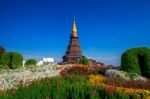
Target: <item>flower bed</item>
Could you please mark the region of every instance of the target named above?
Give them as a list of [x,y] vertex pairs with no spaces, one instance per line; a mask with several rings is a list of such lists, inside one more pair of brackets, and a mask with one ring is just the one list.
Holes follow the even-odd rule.
[[150,90],[150,80],[146,81],[140,81],[142,80],[137,81],[131,80],[126,80],[118,78],[108,78],[103,81],[103,82],[108,85],[113,85],[121,87],[130,88],[139,89]]
[[60,67],[58,66],[42,66],[40,67],[40,66],[34,69],[26,69],[24,68],[12,70],[1,70],[0,73],[0,90],[4,90],[13,88],[17,88],[18,83],[21,82],[25,84],[27,82],[31,82],[33,80],[44,78],[49,77],[56,76],[58,75],[60,70],[56,68]]
[[134,85],[136,86],[132,86],[132,85],[129,87],[127,87],[125,88],[122,83],[127,83],[131,84],[126,80],[118,79],[113,81],[113,79],[110,80],[110,78],[106,78],[101,75],[95,75],[97,76],[91,75],[89,77],[89,82],[103,87],[107,89],[109,92],[114,92],[112,91],[116,90],[123,93],[130,95],[130,96],[135,98],[138,99],[144,99],[150,96],[150,91],[149,89],[145,90],[146,88],[147,87],[145,86],[150,87],[148,86],[146,85],[149,84],[149,82],[147,82],[147,84],[143,83],[143,85],[145,89],[140,88],[139,84],[134,81],[135,82]]
[[109,69],[105,71],[105,75],[106,77],[115,78],[119,78],[127,80],[133,80],[137,81],[142,80],[143,81],[147,81],[147,78],[146,78],[135,73],[128,73],[124,71],[117,70],[113,69]]
[[[1,81],[5,80],[4,81],[1,85],[3,85],[2,90],[3,87],[3,91],[0,92],[0,99],[14,99],[12,98],[19,99],[25,97],[28,99],[32,98],[57,99],[71,99],[69,98],[78,99],[78,98],[85,99],[102,99],[106,98],[111,99],[117,98],[118,99],[147,99],[147,97],[150,97],[149,82],[150,84],[149,80],[144,81],[128,80],[123,79],[119,77],[113,78],[115,77],[105,77],[103,76],[106,69],[106,68],[98,66],[86,67],[88,66],[58,66],[54,67],[50,66],[44,66],[42,67],[38,67],[35,69],[22,69],[10,71],[0,71],[0,75]],[[53,76],[57,76],[55,77],[51,77]]]
[[64,68],[60,71],[60,75],[73,74],[104,74],[106,67],[98,66],[69,66]]
[[126,94],[121,93],[117,91],[109,92],[105,89],[99,86],[100,87],[90,84],[86,78],[83,78],[83,76],[71,75],[71,77],[54,77],[49,79],[49,78],[44,79],[40,80],[37,80],[33,82],[27,86],[24,86],[20,85],[18,89],[12,89],[7,91],[3,91],[0,95],[0,98],[3,99],[20,99],[23,97],[25,97],[27,99],[115,99],[113,98],[122,99],[129,99],[129,96]]

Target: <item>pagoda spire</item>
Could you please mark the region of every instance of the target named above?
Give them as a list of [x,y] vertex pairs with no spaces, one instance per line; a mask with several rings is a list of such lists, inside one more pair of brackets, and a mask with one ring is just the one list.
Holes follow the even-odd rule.
[[79,63],[80,57],[83,56],[82,53],[79,42],[77,34],[77,31],[75,19],[74,17],[72,28],[72,31],[70,39],[69,44],[67,48],[67,50],[64,56],[63,57],[63,62],[71,63],[74,62],[72,63],[76,62],[74,63]]
[[72,33],[72,37],[77,37],[77,30],[76,25],[75,16],[73,20]]

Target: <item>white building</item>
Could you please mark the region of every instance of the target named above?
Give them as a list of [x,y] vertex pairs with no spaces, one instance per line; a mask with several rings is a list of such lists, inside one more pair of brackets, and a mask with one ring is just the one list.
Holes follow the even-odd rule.
[[54,59],[52,58],[44,58],[36,64],[38,65],[36,66],[47,65],[55,65],[56,64]]
[[24,66],[26,61],[23,61],[23,68]]

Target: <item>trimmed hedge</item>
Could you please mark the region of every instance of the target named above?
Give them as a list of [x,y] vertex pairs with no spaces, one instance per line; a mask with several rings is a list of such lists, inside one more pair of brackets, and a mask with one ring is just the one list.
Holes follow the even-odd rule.
[[34,59],[30,59],[26,61],[25,64],[26,65],[36,65],[37,61]]
[[34,59],[28,59],[25,63],[25,67],[28,68],[32,68],[36,67],[37,61]]
[[121,70],[123,70],[129,72],[138,73],[136,74],[142,75],[146,77],[150,77],[150,49],[145,47],[141,47],[139,48],[133,48],[126,51],[122,54],[121,61]]
[[23,57],[20,53],[14,52],[6,52],[8,53],[4,53],[1,57],[2,68],[7,68],[7,67],[11,69],[15,69],[21,67],[23,62]]

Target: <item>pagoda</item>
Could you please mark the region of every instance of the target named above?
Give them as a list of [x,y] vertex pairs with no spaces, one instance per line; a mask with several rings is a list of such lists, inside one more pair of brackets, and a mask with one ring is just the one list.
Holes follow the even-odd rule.
[[70,41],[69,44],[67,48],[67,50],[64,56],[63,57],[63,62],[68,63],[72,62],[79,63],[80,57],[82,56],[82,52],[80,46],[77,33],[77,29],[75,19],[75,17],[73,21],[72,32],[70,37]]

